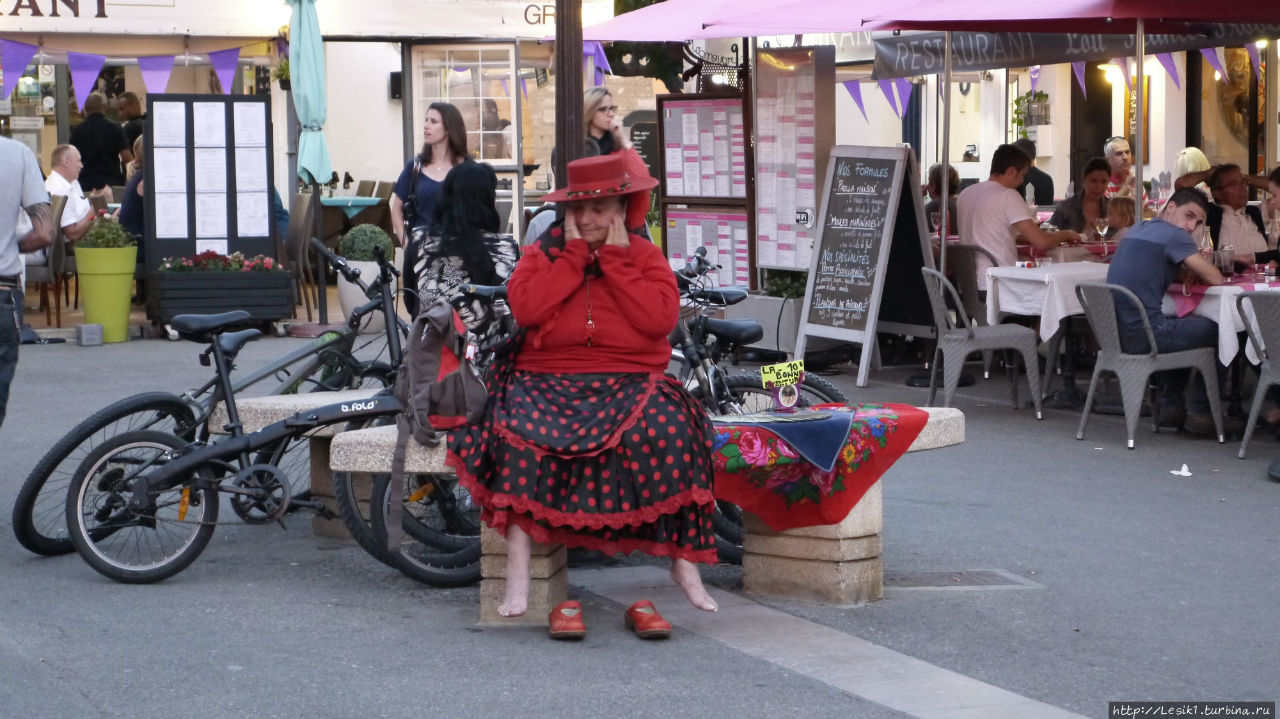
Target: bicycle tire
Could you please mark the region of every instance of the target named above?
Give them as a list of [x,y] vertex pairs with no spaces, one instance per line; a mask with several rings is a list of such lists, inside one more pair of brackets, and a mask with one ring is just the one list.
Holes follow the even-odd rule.
[[[387,556],[385,542],[380,541],[373,528],[370,509],[370,498],[372,494],[372,486],[377,475],[366,475],[362,473],[342,472],[334,472],[332,477],[334,494],[340,519],[355,542],[372,556],[385,564],[392,566]],[[350,431],[385,425],[394,421],[394,417],[379,417],[373,419],[348,423],[343,431]],[[357,475],[370,477],[367,482],[361,480]]]
[[76,551],[65,525],[65,498],[73,475],[85,457],[103,442],[124,432],[142,429],[168,430],[181,424],[189,429],[194,421],[191,406],[177,395],[163,392],[148,392],[124,398],[98,411],[78,424],[49,449],[27,476],[16,497],[12,515],[12,528],[19,543],[31,552],[46,556],[58,556]]
[[[729,502],[718,500],[712,519],[718,557],[722,563],[741,564],[744,551],[742,546],[744,533],[740,508]],[[747,413],[764,410],[773,407],[773,393],[762,386],[759,376],[753,373],[738,373],[724,377],[725,385],[729,390],[734,404]],[[805,407],[825,403],[847,403],[847,398],[839,389],[825,379],[806,373],[801,381],[799,407]],[[708,403],[700,391],[693,393],[706,407]],[[708,411],[719,414],[719,408],[708,407]]]
[[[127,468],[157,466],[168,452],[186,447],[186,442],[171,434],[152,430],[142,430],[121,434],[103,443],[87,456],[78,468],[66,498],[66,518],[69,534],[82,558],[96,571],[118,582],[136,584],[154,583],[175,575],[196,559],[207,545],[214,531],[219,506],[217,490],[211,486],[196,487],[192,478],[153,497],[149,516],[137,514],[126,508],[133,474]],[[179,538],[174,550],[162,549],[159,556],[143,557],[144,552],[162,545],[170,537]],[[207,479],[207,470],[198,470]]]
[[[404,529],[400,553],[387,554],[390,564],[415,581],[437,587],[459,587],[477,583],[481,577],[481,545],[479,533],[462,548],[455,550],[442,550],[417,539],[422,530],[410,506],[406,506],[402,514],[402,525]],[[373,496],[382,499],[372,503],[371,510],[373,530],[385,546],[387,534],[387,511],[392,500],[393,488],[390,474],[377,476],[373,489]]]

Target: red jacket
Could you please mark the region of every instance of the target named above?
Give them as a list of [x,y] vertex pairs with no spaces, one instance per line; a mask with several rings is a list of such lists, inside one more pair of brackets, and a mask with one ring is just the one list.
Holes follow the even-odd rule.
[[[518,325],[530,331],[516,361],[516,369],[547,373],[664,372],[670,361],[670,347],[667,337],[676,325],[680,299],[671,268],[661,250],[645,239],[631,235],[629,248],[604,245],[597,251],[601,275],[586,278],[585,270],[592,256],[584,239],[569,239],[554,261],[534,246],[527,249],[508,281],[509,305]],[[594,329],[588,328],[588,302]]]

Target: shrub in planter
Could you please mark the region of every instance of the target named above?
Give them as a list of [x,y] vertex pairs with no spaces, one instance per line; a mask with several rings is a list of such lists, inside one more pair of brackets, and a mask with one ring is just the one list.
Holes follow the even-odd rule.
[[375,247],[381,247],[386,258],[392,258],[395,244],[388,234],[376,225],[366,223],[355,226],[344,235],[338,244],[338,253],[349,261],[376,262]]
[[93,221],[83,237],[73,246],[77,249],[84,248],[119,248],[136,246],[136,241],[133,235],[121,225],[115,218],[108,216],[100,216]]
[[75,245],[79,283],[84,303],[86,323],[102,325],[104,342],[122,342],[127,340],[130,305],[137,252],[135,237],[112,217],[101,216],[94,220],[85,234]]

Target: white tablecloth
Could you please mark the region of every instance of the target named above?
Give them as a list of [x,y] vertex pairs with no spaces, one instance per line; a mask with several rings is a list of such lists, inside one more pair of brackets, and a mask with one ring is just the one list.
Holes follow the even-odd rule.
[[997,324],[1003,314],[1037,315],[1041,317],[1039,337],[1046,342],[1057,332],[1061,318],[1083,313],[1074,289],[1078,284],[1088,282],[1105,282],[1109,265],[1096,262],[1055,263],[1055,264],[1037,268],[993,267],[987,270],[989,286],[986,304],[989,324]]
[[[1280,288],[1263,284],[1241,283],[1207,288],[1204,297],[1197,307],[1191,312],[1191,316],[1197,316],[1209,318],[1218,324],[1219,332],[1218,342],[1219,360],[1224,366],[1230,364],[1239,351],[1238,334],[1246,329],[1237,309],[1237,298],[1243,291],[1280,291]],[[1175,315],[1175,304],[1172,298],[1167,295],[1163,298],[1162,311],[1168,315]],[[1257,364],[1259,360],[1252,346],[1246,341],[1247,348],[1246,355],[1250,362]]]

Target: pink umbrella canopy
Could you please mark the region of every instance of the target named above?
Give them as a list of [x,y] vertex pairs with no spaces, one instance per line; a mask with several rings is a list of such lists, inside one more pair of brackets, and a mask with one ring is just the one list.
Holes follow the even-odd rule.
[[[649,42],[736,37],[744,36],[739,28],[729,25],[706,27],[707,23],[730,12],[747,12],[762,9],[775,4],[778,0],[668,0],[611,18],[605,22],[583,29],[583,40]],[[748,35],[772,33],[749,32]]]

